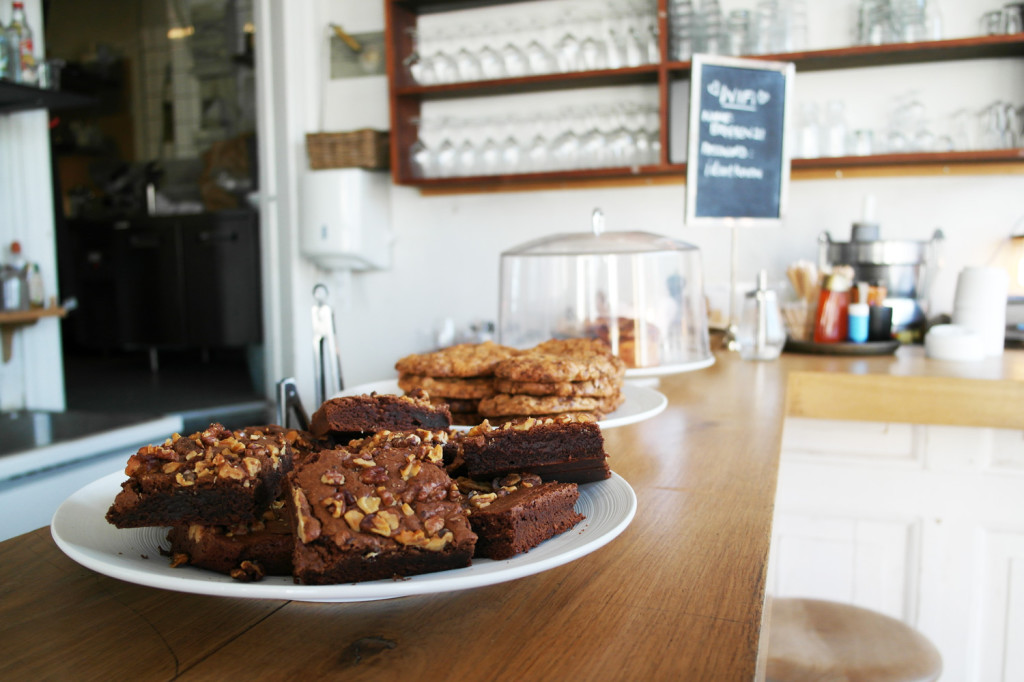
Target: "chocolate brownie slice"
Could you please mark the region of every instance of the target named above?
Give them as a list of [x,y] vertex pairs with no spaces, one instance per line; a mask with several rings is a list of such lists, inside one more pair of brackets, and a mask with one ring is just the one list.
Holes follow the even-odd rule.
[[419,429],[447,431],[451,425],[451,412],[446,404],[432,404],[428,394],[422,391],[412,391],[408,395],[376,394],[339,397],[325,401],[312,416],[310,430],[318,438],[331,437],[336,444],[344,444],[354,439],[380,431],[413,431]]
[[456,459],[464,461],[466,476],[476,479],[488,479],[512,473],[528,472],[538,474],[542,479],[581,483],[610,478],[602,431],[596,422],[563,416],[539,419],[528,418],[511,421],[496,427],[486,421],[464,433],[457,434],[453,440],[458,453]]
[[193,524],[172,527],[168,534],[173,567],[187,564],[226,574],[242,582],[258,581],[266,575],[284,576],[292,574],[292,556],[294,544],[294,534],[284,514],[284,500],[280,499],[273,502],[261,519],[253,523],[230,527]]
[[346,447],[314,453],[289,473],[288,508],[297,539],[293,555],[293,574],[298,582],[306,584],[333,584],[399,577],[469,566],[477,538],[462,506],[459,490],[441,466],[443,445],[434,432],[420,431],[413,433],[381,432],[368,439],[354,441]]
[[293,444],[301,439],[299,432],[275,426],[250,427],[232,432],[216,422],[203,431],[187,436],[175,434],[161,445],[145,446],[129,458],[125,471],[128,477],[106,515],[107,521],[119,528],[195,524],[228,526],[254,522],[279,494],[284,477],[291,468],[295,451]]
[[585,518],[573,509],[580,493],[575,483],[543,483],[538,475],[512,473],[488,483],[461,478],[457,482],[465,496],[471,525],[478,538],[474,556],[502,560],[530,550],[544,541],[567,531]]

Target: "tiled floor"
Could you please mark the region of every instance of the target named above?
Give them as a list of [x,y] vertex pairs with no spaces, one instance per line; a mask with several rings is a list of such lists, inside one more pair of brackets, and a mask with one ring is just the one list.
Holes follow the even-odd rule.
[[194,426],[203,427],[213,421],[220,421],[230,428],[268,421],[272,413],[271,408],[254,380],[244,351],[223,350],[209,352],[205,358],[199,351],[162,351],[156,354],[155,370],[151,365],[150,353],[144,352],[96,353],[80,352],[64,355],[67,409],[102,411],[121,411],[181,414],[185,420],[187,431]]

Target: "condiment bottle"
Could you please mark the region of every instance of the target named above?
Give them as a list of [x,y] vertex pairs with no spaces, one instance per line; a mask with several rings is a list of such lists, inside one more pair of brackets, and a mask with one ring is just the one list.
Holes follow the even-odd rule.
[[835,343],[845,341],[848,335],[848,308],[850,301],[850,281],[844,276],[837,274],[825,275],[822,286],[816,311],[813,338],[814,343]]

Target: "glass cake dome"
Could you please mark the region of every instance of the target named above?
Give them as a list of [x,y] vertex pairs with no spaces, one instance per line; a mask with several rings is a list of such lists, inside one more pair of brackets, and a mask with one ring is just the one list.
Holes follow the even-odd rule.
[[500,262],[499,343],[518,348],[529,348],[551,338],[594,337],[604,339],[627,365],[627,376],[654,376],[697,369],[712,365],[700,250],[694,245],[644,231],[605,232],[602,211],[594,210],[590,232],[559,234],[531,241],[502,253]]

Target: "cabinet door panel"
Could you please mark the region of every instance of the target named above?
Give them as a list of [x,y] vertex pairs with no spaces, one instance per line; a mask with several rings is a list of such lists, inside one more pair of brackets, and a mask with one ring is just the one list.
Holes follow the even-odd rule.
[[912,624],[916,607],[916,560],[920,535],[918,522],[899,519],[872,520],[785,512],[779,510],[775,520],[772,565],[769,578],[772,595],[782,597],[793,596],[816,598],[850,603],[881,612]]
[[262,336],[258,238],[255,217],[250,214],[217,214],[184,223],[182,230],[183,254],[183,283],[189,344],[199,346],[238,346],[259,342]]
[[123,344],[130,347],[180,345],[186,342],[184,304],[180,287],[181,247],[179,236],[173,222],[159,220],[114,231],[116,297],[119,337]]

